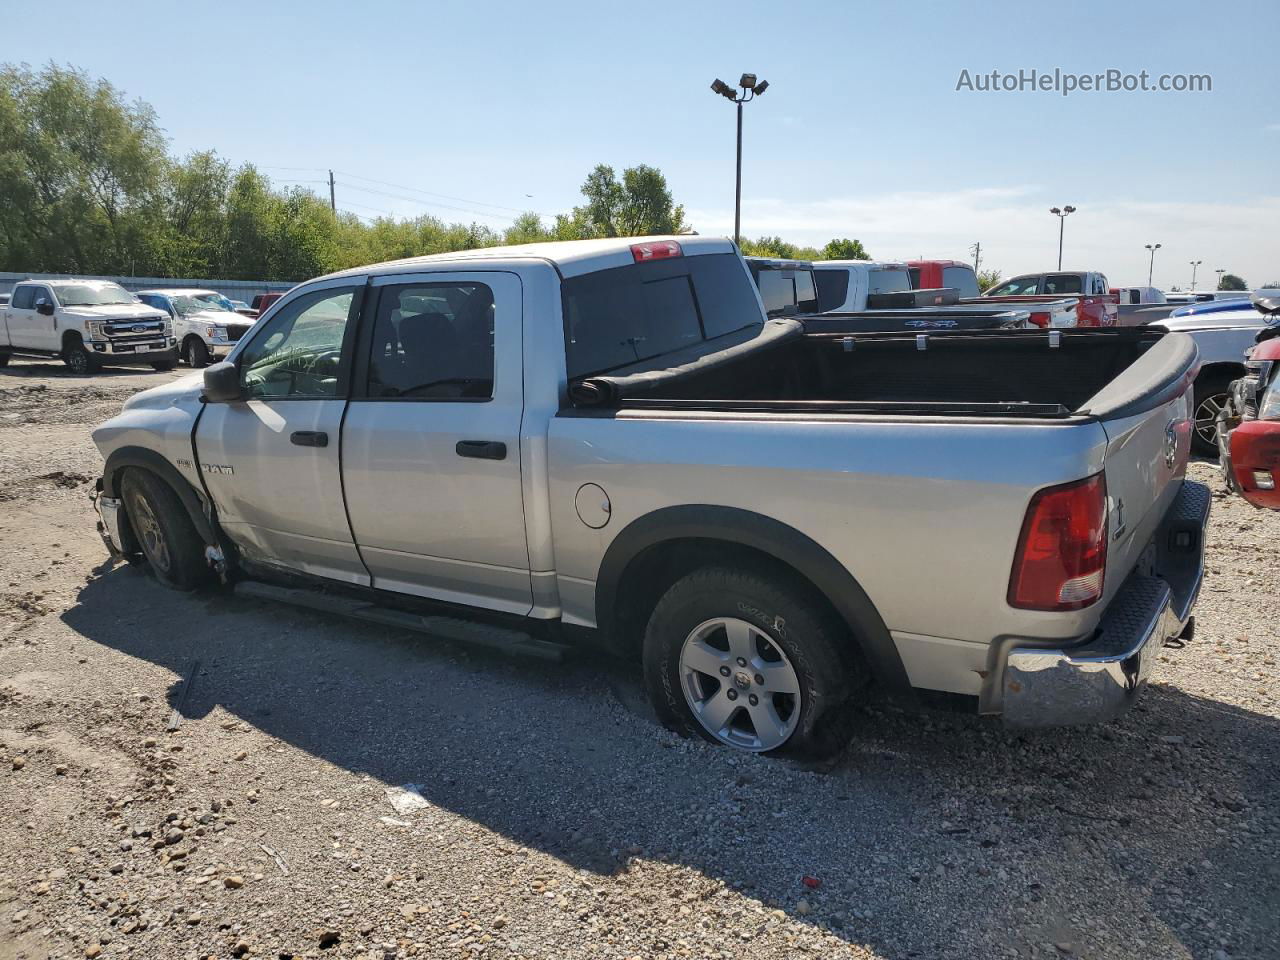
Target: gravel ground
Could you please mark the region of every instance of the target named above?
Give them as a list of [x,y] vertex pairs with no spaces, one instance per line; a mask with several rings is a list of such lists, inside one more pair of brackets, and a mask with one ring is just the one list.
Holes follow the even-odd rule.
[[[675,737],[653,723],[630,667],[583,657],[563,666],[511,661],[425,638],[228,596],[169,592],[133,569],[106,562],[86,496],[100,464],[87,432],[134,390],[178,375],[120,371],[74,379],[55,366],[15,362],[0,374],[0,922],[0,958],[224,957],[835,958],[1268,958],[1280,956],[1280,711],[1275,676],[1280,647],[1280,517],[1221,496],[1215,499],[1206,582],[1194,642],[1162,654],[1158,680],[1124,721],[1093,729],[1016,736],[978,718],[868,707],[845,754],[821,769],[741,755]],[[1221,488],[1211,464],[1195,463],[1191,475]]]

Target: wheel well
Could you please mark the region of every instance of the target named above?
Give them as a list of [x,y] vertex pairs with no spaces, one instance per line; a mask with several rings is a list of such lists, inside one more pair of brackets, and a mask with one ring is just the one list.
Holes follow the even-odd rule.
[[1223,378],[1234,380],[1244,375],[1245,371],[1243,364],[1232,362],[1217,362],[1203,365],[1197,377],[1197,384]]
[[66,350],[74,346],[83,344],[83,338],[79,332],[74,330],[67,330],[62,337],[62,349]]
[[[818,587],[792,566],[762,550],[735,542],[708,538],[684,538],[664,541],[650,546],[632,558],[623,571],[614,609],[614,623],[605,626],[614,631],[620,648],[628,655],[638,654],[649,615],[663,595],[679,580],[698,569],[712,566],[751,570],[784,581],[807,596],[809,601],[840,622],[844,622],[836,609]],[[850,651],[858,649],[856,637]]]

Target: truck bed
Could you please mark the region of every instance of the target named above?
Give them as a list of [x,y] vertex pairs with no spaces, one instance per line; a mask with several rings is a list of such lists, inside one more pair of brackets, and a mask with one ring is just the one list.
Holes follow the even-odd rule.
[[1063,418],[1084,412],[1117,414],[1123,406],[1150,401],[1181,387],[1195,363],[1196,349],[1188,339],[1163,337],[1155,330],[1131,328],[1100,330],[943,331],[926,333],[803,332],[768,328],[759,338],[658,369],[625,370],[571,384],[570,395],[576,407],[656,407],[847,412],[892,414],[985,415]]

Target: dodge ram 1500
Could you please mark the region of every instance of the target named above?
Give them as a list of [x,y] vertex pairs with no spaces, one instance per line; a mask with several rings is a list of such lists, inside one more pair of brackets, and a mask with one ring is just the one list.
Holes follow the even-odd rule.
[[684,236],[554,243],[443,254],[350,270],[301,284],[273,305],[222,364],[135,396],[92,436],[106,460],[96,503],[108,549],[149,566],[160,582],[188,590],[216,573],[242,593],[276,597],[368,620],[553,656],[575,641],[605,641],[635,662],[663,721],[677,730],[751,752],[824,749],[824,726],[877,685],[908,700],[914,690],[944,691],[1013,725],[1077,724],[1117,717],[1143,688],[1166,638],[1186,632],[1201,578],[1208,489],[1185,480],[1197,349],[1189,337],[1139,329],[809,333],[797,320],[767,317],[743,260],[729,240]]

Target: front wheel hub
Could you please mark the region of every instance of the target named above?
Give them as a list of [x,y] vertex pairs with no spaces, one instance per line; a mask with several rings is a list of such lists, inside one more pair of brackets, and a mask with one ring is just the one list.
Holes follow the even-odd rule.
[[798,674],[780,645],[764,631],[743,619],[727,617],[703,621],[688,634],[681,648],[679,663],[682,690],[689,708],[704,730],[718,741],[749,752],[762,752],[779,748],[790,738],[799,722],[802,696]]

